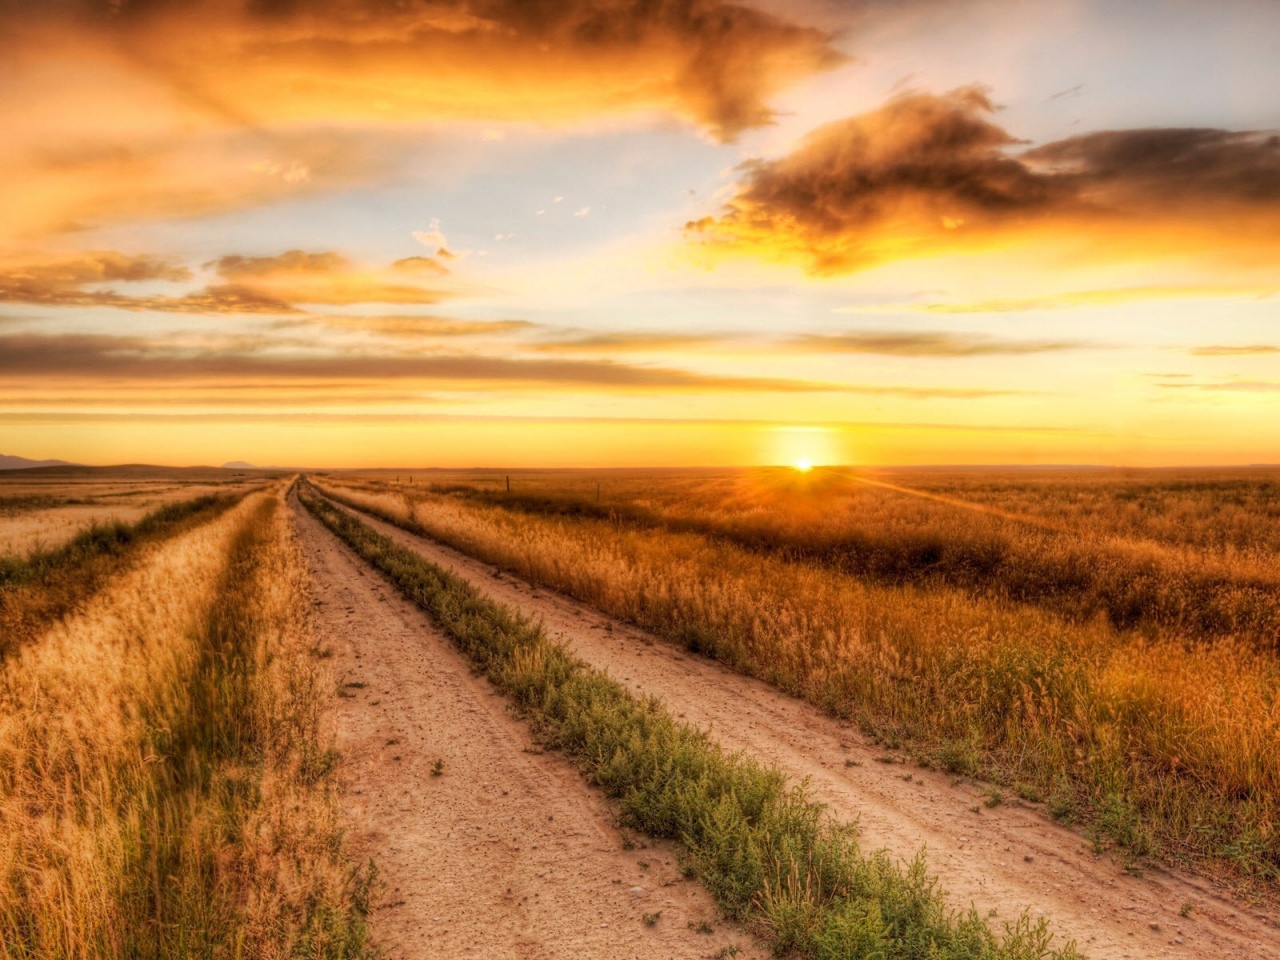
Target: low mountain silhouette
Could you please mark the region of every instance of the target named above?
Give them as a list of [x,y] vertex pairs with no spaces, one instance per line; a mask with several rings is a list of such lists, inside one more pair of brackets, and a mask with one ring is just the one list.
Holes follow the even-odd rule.
[[56,459],[42,460],[33,460],[17,456],[0,454],[0,470],[13,470],[60,466],[74,466],[71,462]]

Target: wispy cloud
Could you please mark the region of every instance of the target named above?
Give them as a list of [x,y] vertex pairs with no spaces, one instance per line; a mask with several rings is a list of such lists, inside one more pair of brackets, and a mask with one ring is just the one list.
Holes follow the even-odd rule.
[[790,339],[790,345],[806,351],[877,354],[910,357],[968,357],[988,355],[1025,355],[1087,348],[1097,345],[1086,341],[1029,339],[1018,340],[963,333],[932,332],[859,331],[839,334],[809,334]]
[[1224,357],[1266,355],[1280,354],[1280,345],[1264,344],[1246,344],[1244,345],[1208,345],[1193,347],[1187,352],[1194,356],[1207,357]]
[[1169,379],[1156,380],[1156,386],[1164,389],[1211,392],[1275,393],[1280,391],[1280,381],[1260,380],[1253,379],[1201,380],[1187,378]]
[[[266,257],[224,256],[208,265],[226,279],[247,285],[272,298],[292,304],[346,305],[372,303],[415,304],[435,304],[449,297],[449,291],[441,286],[421,286],[421,280],[439,280],[449,273],[435,261],[420,257],[397,261],[388,269],[358,266],[342,255],[332,251],[309,252],[300,250],[290,250],[278,255]],[[420,282],[406,282],[410,277]]]
[[528,332],[538,329],[539,325],[529,321],[513,319],[489,321],[464,319],[436,316],[360,316],[325,314],[311,314],[303,318],[282,321],[282,325],[297,326],[316,325],[338,330],[365,331],[388,337],[408,339],[502,336]]
[[898,397],[916,400],[973,400],[1020,395],[1025,391],[983,387],[840,383],[757,376],[722,375],[667,367],[626,364],[607,359],[516,358],[476,354],[346,352],[342,354],[307,351],[295,341],[274,342],[268,338],[225,338],[221,343],[205,338],[199,341],[86,334],[0,334],[0,377],[12,387],[19,383],[43,390],[56,381],[86,386],[112,384],[185,385],[195,392],[211,383],[251,386],[281,382],[330,383],[349,388],[357,384],[421,383],[448,390],[486,390],[521,385],[551,390],[594,390],[606,392],[803,394],[816,393]]
[[638,332],[619,331],[587,334],[540,340],[533,347],[539,351],[554,352],[617,353],[636,352],[656,352],[679,351],[728,343],[732,338],[720,335],[667,332]]
[[186,267],[163,258],[126,255],[114,252],[101,252],[60,259],[0,265],[0,301],[52,306],[103,306],[129,310],[180,313],[218,313],[285,314],[295,311],[290,304],[275,296],[242,284],[216,284],[194,292],[178,295],[151,294],[143,295],[122,294],[113,289],[102,289],[101,285],[111,283],[138,283],[154,281],[179,282],[191,279],[191,272]]
[[270,378],[388,381],[407,380],[484,384],[540,384],[567,388],[638,389],[647,391],[804,393],[848,390],[844,385],[777,378],[715,375],[668,368],[629,365],[608,361],[529,359],[476,355],[312,354],[204,349],[195,351],[142,338],[79,334],[0,336],[0,375],[10,379],[89,378],[128,378],[146,380],[233,378],[248,380]]
[[163,258],[104,252],[65,258],[0,264],[0,300],[50,306],[99,306],[138,311],[193,313],[292,314],[300,312],[298,304],[344,305],[378,303],[416,305],[435,304],[453,295],[444,287],[404,281],[423,275],[434,282],[442,277],[441,271],[359,267],[338,253],[293,250],[273,257],[224,256],[205,265],[225,281],[181,294],[128,294],[102,285],[158,281],[181,282],[192,280],[192,272],[186,267]]

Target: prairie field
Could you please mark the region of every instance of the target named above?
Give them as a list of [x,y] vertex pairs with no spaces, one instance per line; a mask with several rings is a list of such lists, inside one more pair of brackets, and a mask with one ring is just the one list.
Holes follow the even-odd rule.
[[251,481],[238,479],[210,482],[175,482],[165,479],[113,480],[54,477],[36,480],[23,476],[9,478],[0,472],[0,556],[28,557],[34,554],[56,549],[90,527],[114,523],[133,524],[159,507],[200,496],[212,495],[246,487]]
[[1131,860],[1185,865],[1262,896],[1275,894],[1280,875],[1280,473],[1274,470],[1196,471],[863,471],[815,469],[628,473],[453,471],[332,476],[317,482],[347,502],[587,603],[698,654],[705,654],[855,722],[884,744],[908,750],[918,761],[979,778],[1032,802]]
[[1277,818],[1280,814],[1280,673],[1273,622],[1272,476],[871,473],[820,469],[576,474],[442,473],[131,477],[11,482],[12,512],[137,501],[141,512],[92,523],[61,544],[5,557],[0,588],[0,959],[506,957],[792,957],[816,960],[1075,960],[1087,956],[1179,957],[1187,942],[1207,957],[1280,959]]

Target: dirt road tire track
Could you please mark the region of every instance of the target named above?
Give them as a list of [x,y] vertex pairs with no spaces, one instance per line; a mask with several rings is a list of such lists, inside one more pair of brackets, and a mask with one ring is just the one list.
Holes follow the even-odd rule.
[[[338,741],[348,780],[349,839],[358,860],[374,859],[385,886],[370,920],[375,939],[390,960],[464,958],[535,960],[542,958],[702,958],[733,942],[743,948],[739,956],[760,959],[766,956],[743,931],[719,922],[710,894],[682,876],[671,848],[663,843],[627,852],[606,802],[563,757],[538,752],[525,725],[507,712],[506,702],[485,680],[472,675],[464,659],[416,606],[401,597],[391,584],[355,556],[291,497],[291,508],[312,579],[315,641],[319,650],[331,652],[343,686],[336,711]],[[694,929],[705,921],[716,930],[710,936]],[[433,775],[435,761],[443,760],[443,774]],[[642,918],[662,914],[652,926]]]
[[994,923],[1015,918],[1022,909],[1050,918],[1061,937],[1074,940],[1094,960],[1136,960],[1195,957],[1199,960],[1280,960],[1280,918],[1237,902],[1204,880],[1178,872],[1147,870],[1135,877],[1113,858],[1095,855],[1084,836],[1049,819],[1041,807],[1013,799],[988,809],[979,785],[912,765],[882,763],[887,751],[866,742],[857,729],[771,687],[682,650],[559,593],[529,583],[432,540],[411,534],[360,511],[354,511],[377,531],[460,576],[493,599],[543,621],[548,633],[593,667],[604,670],[636,692],[660,695],[675,715],[708,731],[724,746],[775,764],[797,779],[809,778],[813,794],[842,820],[859,820],[864,844],[908,859],[926,848],[930,867],[957,905],[975,904],[984,915],[994,910]]

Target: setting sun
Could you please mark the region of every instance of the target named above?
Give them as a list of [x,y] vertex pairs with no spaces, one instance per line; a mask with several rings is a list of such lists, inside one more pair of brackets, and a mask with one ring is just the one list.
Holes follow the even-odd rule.
[[794,465],[795,469],[800,472],[807,472],[811,470],[814,464],[808,459],[800,459]]

